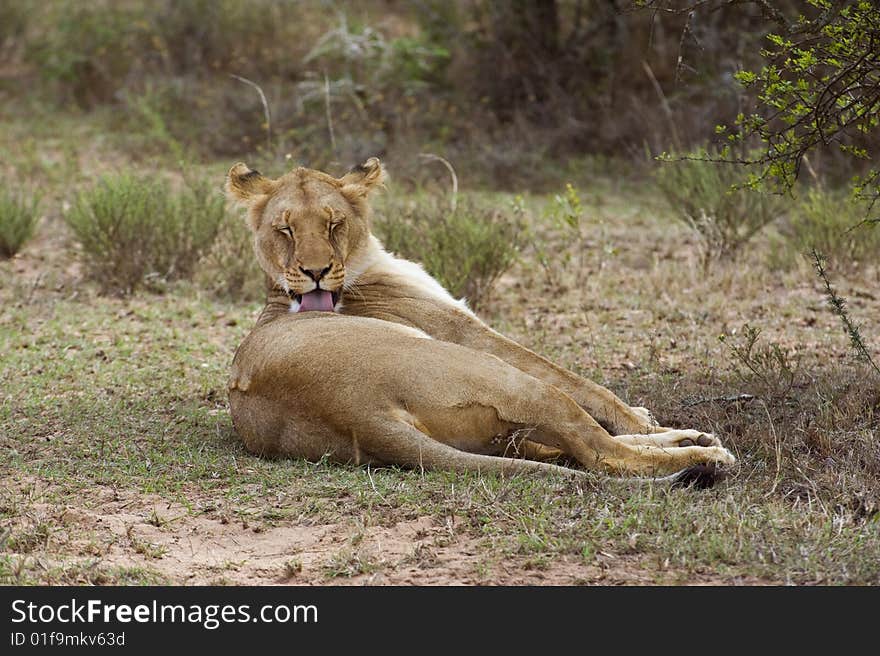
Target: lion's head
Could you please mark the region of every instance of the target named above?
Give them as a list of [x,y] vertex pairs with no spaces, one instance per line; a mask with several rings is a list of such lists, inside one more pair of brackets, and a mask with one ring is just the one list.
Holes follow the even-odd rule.
[[293,311],[333,311],[339,300],[346,274],[346,262],[366,246],[370,233],[370,214],[366,196],[385,181],[385,171],[377,158],[372,158],[340,179],[325,173],[300,167],[275,180],[268,178],[240,162],[229,170],[225,187],[228,198],[248,209],[248,222],[254,236],[254,247],[259,264],[275,286],[291,296]]

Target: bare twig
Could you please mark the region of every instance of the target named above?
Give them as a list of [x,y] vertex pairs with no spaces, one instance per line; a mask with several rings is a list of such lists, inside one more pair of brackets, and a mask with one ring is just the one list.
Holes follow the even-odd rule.
[[240,81],[256,89],[259,95],[263,108],[266,125],[267,145],[268,150],[271,151],[272,147],[271,118],[269,106],[265,94],[259,85],[248,79],[235,74],[230,74],[231,77]]
[[387,503],[386,497],[379,492],[375,484],[371,473],[371,469],[369,463],[366,469],[369,481],[374,492],[382,501]]
[[451,211],[455,212],[457,205],[458,179],[455,170],[449,161],[442,157],[431,153],[421,153],[418,157],[430,161],[438,161],[445,165],[451,175],[452,185],[451,207]]
[[880,225],[880,216],[876,217],[870,217],[866,218],[847,229],[842,233],[845,235],[863,226],[870,225]]
[[776,461],[776,471],[772,488],[764,497],[769,498],[776,490],[781,479],[782,457],[781,441],[778,436],[772,417],[769,412],[769,409],[765,401],[763,405],[773,439]]
[[[692,10],[688,13],[680,36],[678,53],[675,71],[674,84],[677,86],[680,80],[680,74],[683,63],[683,52],[685,39],[690,32],[690,25],[696,12]],[[649,72],[649,76],[653,77],[653,73]]]
[[810,162],[806,154],[802,156],[803,161],[805,164],[810,175],[813,179],[816,184],[821,184],[821,181],[816,171]]
[[337,155],[337,150],[330,103],[330,86],[328,77],[325,73],[324,81],[325,113],[332,150],[334,157]]
[[716,11],[726,6],[747,5],[756,5],[761,9],[763,16],[777,23],[784,33],[790,33],[795,31],[796,27],[789,22],[781,11],[769,4],[769,0],[725,0],[715,3],[710,0],[698,0],[682,5],[678,3],[667,3],[660,0],[648,0],[642,4],[632,5],[626,12],[632,12],[643,10],[649,10],[655,13],[662,12],[673,15],[678,15],[691,13],[708,5],[708,11]]
[[681,143],[675,123],[673,113],[666,97],[653,71],[647,61],[643,60],[642,65],[654,88],[661,102],[662,107],[670,126],[674,144],[677,151],[681,152],[682,148]]
[[36,290],[42,282],[45,275],[44,272],[40,272],[34,279],[31,284],[25,299],[25,304],[30,305]]
[[681,406],[687,408],[707,403],[721,402],[725,403],[742,402],[750,401],[756,398],[754,395],[743,393],[738,394],[707,398],[696,398],[682,403]]

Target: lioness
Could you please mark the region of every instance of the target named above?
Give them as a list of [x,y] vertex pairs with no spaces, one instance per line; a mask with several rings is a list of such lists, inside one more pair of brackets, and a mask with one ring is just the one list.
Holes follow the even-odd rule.
[[629,407],[608,390],[563,369],[489,328],[418,265],[389,254],[371,233],[368,195],[385,181],[385,170],[375,157],[341,178],[300,167],[273,181],[239,162],[229,170],[225,186],[229,199],[246,208],[257,260],[271,282],[267,303],[256,325],[236,351],[228,387],[233,424],[250,452],[316,460],[328,455],[333,461],[486,472],[556,472],[578,476],[580,470],[510,455],[550,456],[562,453],[589,469],[652,476],[676,472],[696,464],[733,464],[734,458],[714,436],[691,430],[673,430],[656,426],[647,410]]

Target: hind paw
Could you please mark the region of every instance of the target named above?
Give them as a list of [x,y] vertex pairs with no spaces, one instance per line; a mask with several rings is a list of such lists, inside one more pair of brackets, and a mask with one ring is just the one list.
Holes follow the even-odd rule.
[[695,430],[686,429],[684,430],[676,430],[665,433],[664,437],[671,440],[674,446],[681,447],[693,446],[708,447],[716,446],[721,447],[721,441],[711,433],[706,433]]
[[667,449],[673,449],[683,447],[721,447],[721,441],[712,434],[694,430],[683,430],[671,429],[664,432],[645,435],[623,435],[616,438],[620,441],[634,445],[652,446]]
[[705,448],[701,448],[696,455],[701,462],[714,463],[730,466],[736,464],[736,458],[730,451],[723,447],[717,446],[713,446]]

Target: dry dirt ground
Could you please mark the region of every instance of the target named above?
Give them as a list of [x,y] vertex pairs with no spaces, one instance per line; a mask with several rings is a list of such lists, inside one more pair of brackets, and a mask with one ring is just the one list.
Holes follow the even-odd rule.
[[46,574],[49,582],[130,583],[160,582],[187,585],[470,585],[641,585],[662,583],[713,584],[766,584],[774,581],[752,577],[721,577],[711,572],[689,573],[659,570],[636,555],[599,552],[588,565],[581,556],[563,556],[537,568],[526,557],[493,557],[482,539],[458,531],[448,517],[425,515],[386,526],[364,526],[345,521],[327,524],[292,523],[267,528],[207,507],[194,514],[188,507],[154,496],[100,486],[90,490],[87,499],[65,504],[38,501],[47,492],[39,481],[5,479],[4,483],[33,501],[28,504],[27,517],[52,525],[52,548],[32,555],[34,572]]

